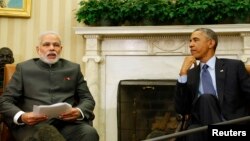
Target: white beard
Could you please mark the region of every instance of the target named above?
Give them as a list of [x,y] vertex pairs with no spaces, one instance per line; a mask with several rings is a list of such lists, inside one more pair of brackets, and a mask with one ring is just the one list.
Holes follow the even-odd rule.
[[40,59],[44,62],[51,65],[51,64],[55,64],[60,58],[60,54],[59,56],[55,51],[54,53],[56,54],[56,58],[54,59],[48,59],[47,56],[50,52],[46,54],[44,54],[40,53],[40,49],[39,51]]

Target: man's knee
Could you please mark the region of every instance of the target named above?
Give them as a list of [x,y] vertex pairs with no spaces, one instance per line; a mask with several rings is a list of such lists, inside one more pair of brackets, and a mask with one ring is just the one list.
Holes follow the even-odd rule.
[[86,125],[82,126],[78,126],[74,128],[73,129],[71,132],[67,132],[70,134],[64,134],[65,138],[69,141],[76,141],[74,140],[83,141],[99,141],[99,136],[97,130],[93,127],[89,125]]
[[98,136],[97,130],[91,126],[90,126],[87,131],[85,131],[86,136],[87,135],[94,136]]
[[62,135],[60,133],[54,126],[50,125],[45,125],[39,128],[37,133],[38,135],[39,141],[49,141],[47,140],[52,141],[66,141]]

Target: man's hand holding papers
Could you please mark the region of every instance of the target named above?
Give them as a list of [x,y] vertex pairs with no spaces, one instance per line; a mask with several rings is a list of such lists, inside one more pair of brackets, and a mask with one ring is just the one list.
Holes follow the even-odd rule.
[[35,105],[33,106],[33,110],[34,114],[40,115],[41,114],[48,116],[49,120],[51,118],[59,118],[59,117],[61,114],[66,112],[70,110],[73,107],[69,104],[64,102],[62,103],[58,103],[50,105]]

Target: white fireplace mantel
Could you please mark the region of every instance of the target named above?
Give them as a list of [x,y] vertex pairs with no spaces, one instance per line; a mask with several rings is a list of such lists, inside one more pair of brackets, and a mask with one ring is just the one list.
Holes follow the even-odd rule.
[[219,37],[219,42],[216,53],[217,56],[231,58],[240,59],[247,64],[250,64],[250,24],[230,24],[228,25],[204,25],[160,26],[128,26],[106,27],[75,27],[75,34],[82,36],[85,41],[83,47],[86,52],[82,59],[86,64],[85,78],[96,102],[96,106],[95,110],[96,118],[94,121],[94,125],[100,134],[100,141],[118,141],[117,126],[117,89],[119,81],[125,79],[176,79],[178,75],[178,71],[182,63],[184,56],[189,54],[188,44],[189,42],[189,35],[194,29],[202,27],[210,28],[217,32]]
[[215,32],[220,33],[235,33],[250,32],[250,24],[222,24],[220,25],[190,25],[170,26],[113,26],[101,27],[103,26],[97,27],[90,27],[86,26],[82,27],[75,27],[75,34],[84,35],[102,35],[106,36],[113,35],[121,36],[126,35],[140,35],[161,34],[187,34],[191,33],[194,29],[201,27],[212,28]]

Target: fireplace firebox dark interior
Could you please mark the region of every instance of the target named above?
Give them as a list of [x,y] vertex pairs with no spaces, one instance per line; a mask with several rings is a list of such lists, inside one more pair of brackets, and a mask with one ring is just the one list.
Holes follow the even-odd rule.
[[118,87],[118,99],[117,103],[118,123],[118,141],[139,141],[167,134],[172,133],[176,130],[178,123],[176,119],[176,113],[175,113],[173,100],[175,88],[176,80],[121,80]]

